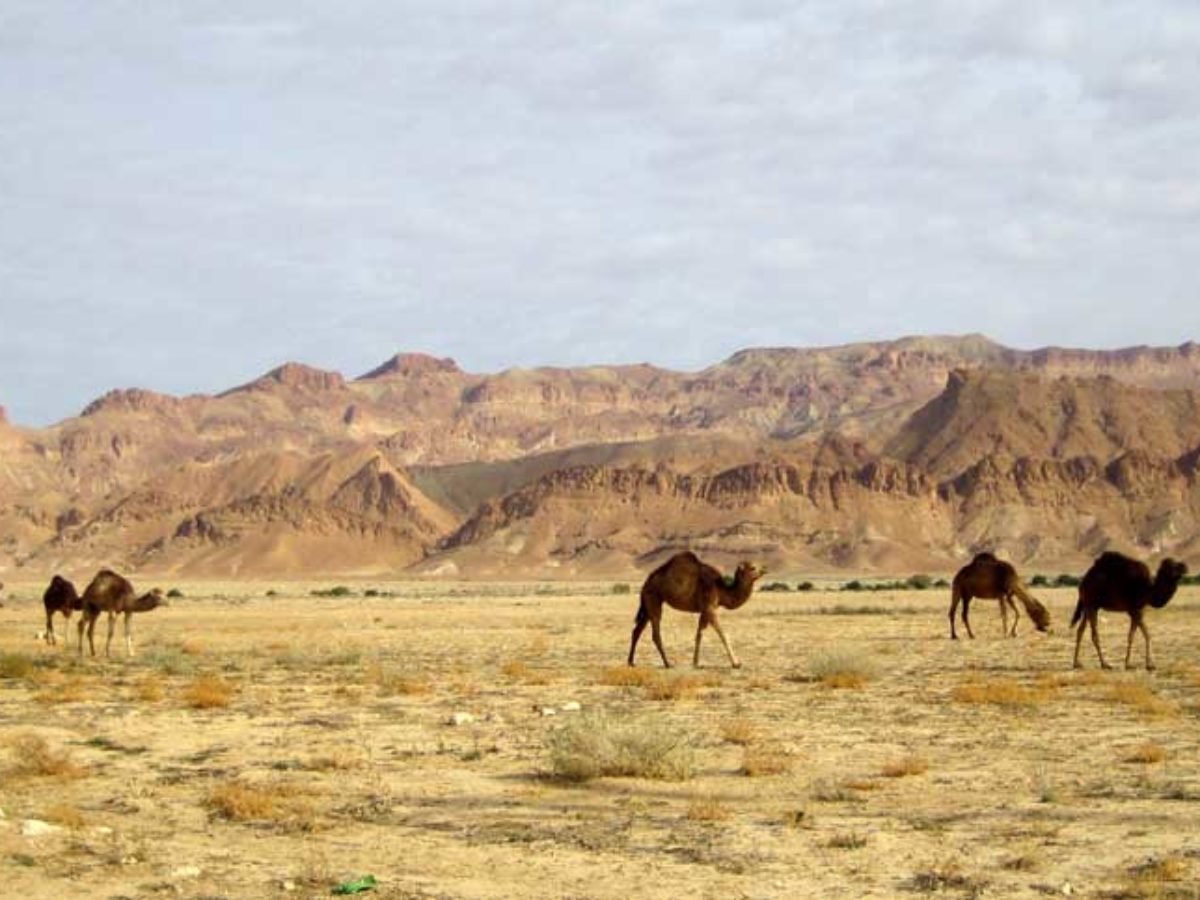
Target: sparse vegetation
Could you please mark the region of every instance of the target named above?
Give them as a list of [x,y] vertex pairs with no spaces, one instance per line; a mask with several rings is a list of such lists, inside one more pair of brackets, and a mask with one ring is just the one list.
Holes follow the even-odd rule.
[[315,597],[332,598],[341,598],[354,596],[354,592],[349,587],[342,585],[339,585],[328,588],[322,589],[314,589],[310,591],[310,595]]
[[6,652],[0,654],[0,678],[27,681],[32,680],[36,670],[33,658],[26,653],[16,653]]
[[1153,690],[1143,684],[1135,682],[1122,682],[1111,687],[1107,695],[1109,700],[1127,706],[1150,717],[1163,717],[1173,715],[1178,711],[1173,704],[1157,695]]
[[178,588],[172,588],[166,592],[166,596],[171,599],[175,599],[182,598],[185,596],[183,591]]
[[632,589],[628,583],[614,583],[611,588],[611,594],[616,595],[626,595],[631,593]]
[[924,774],[929,768],[928,761],[922,757],[914,755],[911,755],[886,763],[880,773],[885,778],[900,778]]
[[839,647],[823,651],[814,656],[808,667],[812,677],[826,687],[836,689],[850,689],[863,687],[878,675],[878,664],[863,651],[852,647]]
[[736,717],[724,721],[721,726],[721,737],[726,742],[741,746],[746,746],[755,742],[758,736],[757,730],[749,719],[742,717]]
[[990,681],[971,680],[954,688],[953,698],[958,702],[975,705],[989,705],[1010,708],[1035,708],[1046,703],[1052,697],[1052,690],[1046,686],[1029,687],[1011,679],[997,679]]
[[710,823],[726,821],[732,816],[732,810],[717,798],[709,796],[694,797],[690,803],[686,812],[686,818],[691,821]]
[[1143,743],[1129,751],[1123,758],[1125,762],[1136,764],[1152,764],[1164,761],[1167,756],[1167,752],[1162,746],[1152,743]]
[[619,717],[603,714],[589,714],[573,719],[552,733],[549,740],[550,769],[556,777],[569,781],[582,782],[605,776],[630,777],[678,781],[691,777],[693,762],[693,747],[689,737],[660,719],[648,717]]
[[86,774],[84,769],[74,761],[67,751],[53,749],[42,736],[31,734],[23,734],[13,738],[9,741],[12,762],[6,773],[13,778],[30,777],[69,780],[80,778]]
[[230,703],[234,692],[233,685],[216,675],[202,675],[195,679],[182,690],[181,698],[185,705],[193,709],[211,709],[227,707]]
[[791,770],[791,760],[785,753],[778,749],[766,746],[744,746],[743,751],[743,759],[740,772],[749,777],[764,777],[785,774]]

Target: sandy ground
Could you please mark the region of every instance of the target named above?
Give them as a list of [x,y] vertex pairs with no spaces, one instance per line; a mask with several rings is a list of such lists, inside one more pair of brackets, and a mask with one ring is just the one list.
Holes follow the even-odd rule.
[[[679,669],[664,682],[648,633],[638,655],[646,684],[620,684],[636,598],[605,585],[369,585],[396,596],[315,598],[310,585],[180,584],[185,596],[135,620],[138,657],[88,660],[37,643],[41,585],[10,585],[0,617],[0,882],[12,897],[324,897],[340,881],[373,873],[379,897],[679,897],[1124,896],[1197,896],[1200,874],[1200,603],[1194,587],[1150,617],[1159,671],[1100,672],[1088,645],[1085,671],[1071,671],[1070,591],[1044,591],[1057,631],[1002,639],[996,603],[975,601],[975,641],[949,641],[945,592],[761,594],[723,621],[745,667],[731,671],[715,635],[706,636],[702,671],[689,667],[695,619],[668,610],[663,632]],[[693,754],[694,772],[682,781],[610,776],[575,784],[555,777],[548,745],[556,731],[601,729],[597,716],[672,735]],[[1122,662],[1126,619],[1110,615],[1103,630],[1110,661]],[[40,837],[21,833],[34,818],[56,827]]]

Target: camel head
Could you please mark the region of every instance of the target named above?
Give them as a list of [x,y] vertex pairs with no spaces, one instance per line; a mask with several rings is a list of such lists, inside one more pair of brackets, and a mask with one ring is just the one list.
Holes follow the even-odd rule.
[[133,607],[133,611],[138,612],[146,612],[152,610],[161,606],[165,608],[168,604],[160,587],[154,589],[138,598],[134,602]]
[[1153,607],[1160,608],[1166,605],[1173,596],[1178,585],[1182,579],[1188,572],[1188,567],[1183,563],[1166,557],[1160,564],[1152,588],[1150,602]]
[[766,569],[748,561],[743,561],[738,566],[736,570],[735,579],[736,583],[741,583],[751,586],[766,573]]

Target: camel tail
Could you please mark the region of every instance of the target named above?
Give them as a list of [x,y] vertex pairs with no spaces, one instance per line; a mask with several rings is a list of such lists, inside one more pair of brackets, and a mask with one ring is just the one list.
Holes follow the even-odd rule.
[[642,598],[636,614],[635,623],[636,626],[644,626],[649,619],[649,615],[644,598]]
[[1070,624],[1071,626],[1075,626],[1084,617],[1084,607],[1082,593],[1082,591],[1074,611]]
[[1050,624],[1050,615],[1045,606],[1035,598],[1019,582],[1015,587],[1014,592],[1022,602],[1027,613],[1039,631],[1047,631]]

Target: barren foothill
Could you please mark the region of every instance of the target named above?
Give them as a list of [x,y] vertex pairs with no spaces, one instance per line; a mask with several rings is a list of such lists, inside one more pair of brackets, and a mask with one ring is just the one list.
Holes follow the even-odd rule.
[[[703,669],[661,670],[652,647],[641,646],[636,670],[623,666],[638,599],[605,583],[514,584],[378,583],[351,585],[353,596],[312,596],[327,583],[207,582],[182,583],[169,607],[135,617],[138,658],[77,659],[73,618],[70,651],[39,644],[41,584],[9,584],[0,620],[0,872],[8,895],[28,897],[207,896],[326,896],[338,882],[373,873],[380,897],[556,897],[1035,896],[1069,891],[1082,896],[1193,896],[1200,883],[1200,607],[1194,585],[1149,619],[1159,671],[1099,672],[1093,653],[1071,671],[1073,590],[1039,590],[1054,619],[1052,634],[1037,634],[1023,616],[1018,638],[1002,638],[997,604],[979,600],[972,609],[976,640],[948,640],[948,591],[763,593],[723,621],[744,668],[730,670],[717,641],[705,641]],[[563,746],[587,763],[595,738],[620,732],[683,755],[648,778],[564,769]],[[662,625],[668,653],[689,660],[696,619],[666,611]],[[1128,625],[1120,615],[1101,619],[1105,648],[1118,661]],[[24,835],[29,819],[53,826],[43,835]]]

